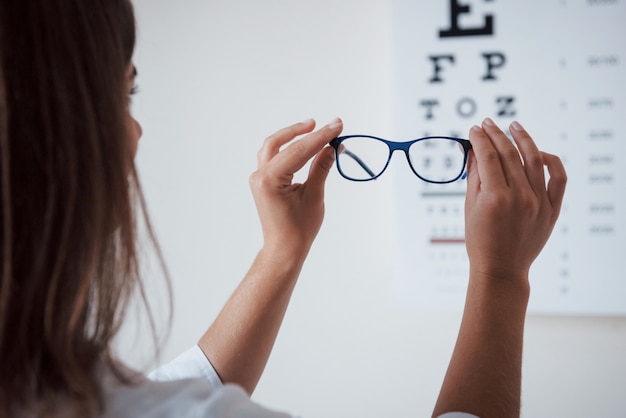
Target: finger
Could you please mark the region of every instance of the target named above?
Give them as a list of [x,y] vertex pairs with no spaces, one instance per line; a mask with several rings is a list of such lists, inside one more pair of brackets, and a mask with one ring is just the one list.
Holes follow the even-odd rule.
[[468,154],[467,167],[467,196],[468,200],[472,199],[477,194],[480,189],[480,184],[481,182],[476,159],[473,149],[470,149]]
[[311,165],[306,183],[307,194],[315,201],[323,201],[324,193],[324,185],[329,173],[333,166],[335,160],[334,149],[328,145],[320,151],[315,157]]
[[474,126],[470,131],[469,136],[476,162],[476,169],[480,183],[477,187],[483,188],[499,187],[507,185],[499,154],[492,141],[486,134],[480,126]]
[[523,164],[526,175],[531,186],[536,193],[537,194],[545,190],[545,185],[544,162],[540,152],[532,138],[522,126],[517,122],[513,122],[510,126],[511,133],[517,145],[524,162]]
[[552,206],[555,210],[555,216],[558,216],[564,196],[567,180],[567,175],[563,164],[559,157],[541,151],[542,158],[544,163],[547,168],[550,177],[548,181],[547,190],[548,197]]
[[275,172],[278,176],[290,175],[295,173],[299,170],[329,142],[340,134],[344,123],[338,118],[317,131],[316,131],[289,145],[275,156],[270,163],[271,165],[271,170]]
[[271,160],[279,152],[280,147],[292,140],[296,137],[303,134],[311,132],[315,126],[315,122],[312,118],[299,123],[297,123],[282,129],[271,135],[266,138],[263,145],[257,154],[258,167],[261,167]]
[[514,183],[520,184],[528,184],[528,182],[520,156],[519,152],[512,142],[490,118],[486,118],[483,122],[482,126],[484,131],[488,135],[499,154],[499,158],[508,184],[510,185]]

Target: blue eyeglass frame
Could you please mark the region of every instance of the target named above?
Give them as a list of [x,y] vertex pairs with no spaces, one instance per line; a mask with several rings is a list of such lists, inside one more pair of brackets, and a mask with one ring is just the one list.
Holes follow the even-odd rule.
[[[465,170],[469,151],[472,147],[469,140],[460,138],[443,136],[429,136],[403,142],[390,141],[385,139],[369,135],[348,135],[335,138],[328,143],[334,148],[336,164],[339,172],[342,176],[348,180],[361,182],[374,180],[381,176],[387,168],[394,152],[399,149],[404,152],[411,171],[419,178],[425,182],[439,184],[446,184],[454,182],[461,178],[465,178],[467,174]],[[435,181],[426,179],[419,175],[412,164],[409,155],[409,150],[410,146],[417,142],[432,139],[443,139],[455,141],[461,145],[464,151],[463,168],[458,176],[451,180],[445,181]],[[389,154],[384,167],[377,176],[371,170],[359,157],[348,150],[342,151],[352,158],[372,177],[365,179],[354,179],[344,174],[339,164],[340,146],[342,142],[350,138],[368,138],[385,143],[389,149]]]

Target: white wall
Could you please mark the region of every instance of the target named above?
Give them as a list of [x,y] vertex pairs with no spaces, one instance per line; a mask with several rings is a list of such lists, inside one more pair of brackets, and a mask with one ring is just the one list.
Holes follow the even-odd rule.
[[[143,126],[138,163],[152,219],[173,279],[175,311],[170,337],[163,349],[162,361],[168,360],[197,341],[243,275],[261,243],[260,230],[248,185],[248,176],[255,168],[257,151],[265,136],[284,126],[313,116],[322,124],[339,115],[345,120],[345,132],[391,136],[392,75],[391,0],[292,1],[260,0],[134,0],[140,30],[136,59],[140,92],[134,103],[135,114]],[[328,178],[325,222],[302,274],[266,372],[254,396],[260,403],[306,417],[417,417],[430,415],[450,356],[460,320],[460,313],[438,313],[396,307],[391,296],[393,263],[392,176],[366,186],[345,182],[334,171]],[[626,416],[626,318],[583,318],[529,317],[525,345],[523,415],[528,418],[557,417]],[[151,341],[143,339],[123,356],[131,365],[142,366]],[[136,340],[128,332],[122,335],[122,346],[132,346]]]

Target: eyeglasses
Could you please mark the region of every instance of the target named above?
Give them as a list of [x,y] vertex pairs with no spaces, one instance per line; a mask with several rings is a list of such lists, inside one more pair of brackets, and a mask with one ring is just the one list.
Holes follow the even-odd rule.
[[338,170],[344,178],[354,181],[367,181],[376,179],[383,173],[389,164],[394,151],[401,150],[405,153],[409,166],[415,175],[426,182],[442,184],[454,182],[461,177],[465,178],[465,169],[468,153],[472,147],[469,140],[451,137],[435,136],[420,138],[405,142],[395,142],[367,135],[353,135],[334,138],[329,144],[335,149],[336,162]]

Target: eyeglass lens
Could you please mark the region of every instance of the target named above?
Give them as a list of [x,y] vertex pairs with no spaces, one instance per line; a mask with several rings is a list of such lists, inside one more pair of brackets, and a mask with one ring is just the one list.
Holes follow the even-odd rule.
[[[465,152],[461,144],[453,139],[442,137],[432,137],[419,140],[411,144],[408,149],[408,155],[409,163],[414,173],[427,182],[444,183],[457,180],[463,173],[465,166]],[[369,137],[355,136],[344,139],[339,148],[337,163],[340,171],[343,176],[352,180],[363,181],[370,180],[377,177],[385,170],[390,158],[390,146],[383,141]]]

